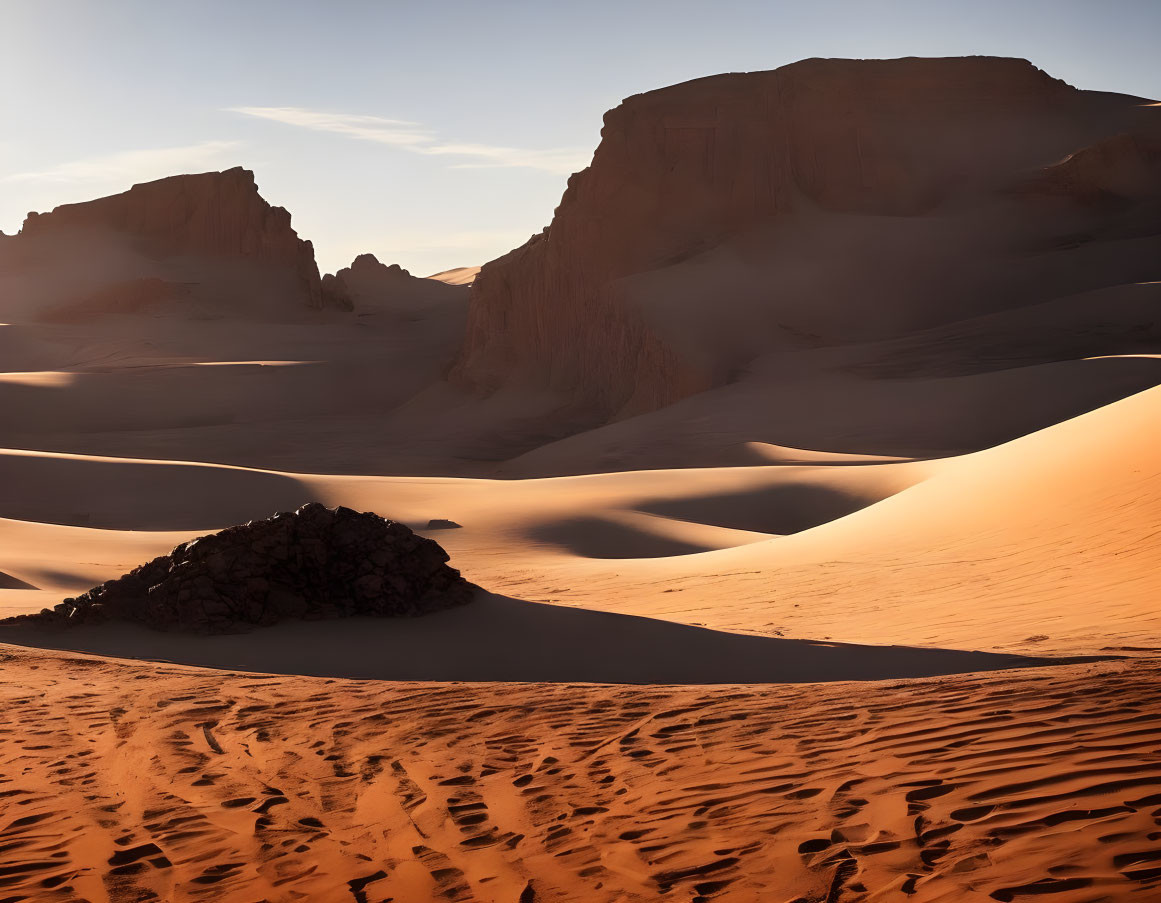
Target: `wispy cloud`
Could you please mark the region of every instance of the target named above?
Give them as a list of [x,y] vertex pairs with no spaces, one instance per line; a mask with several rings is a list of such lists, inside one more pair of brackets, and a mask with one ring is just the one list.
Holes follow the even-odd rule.
[[197,144],[177,147],[132,150],[71,161],[40,170],[15,173],[0,178],[0,182],[82,183],[104,182],[119,183],[145,181],[184,172],[200,171],[219,168],[242,143],[235,141],[206,141]]
[[370,115],[336,114],[291,107],[235,107],[227,111],[308,129],[334,133],[354,138],[396,146],[413,147],[428,145],[435,140],[431,133],[414,122],[390,119]]
[[568,174],[588,165],[589,152],[577,148],[532,149],[443,141],[432,130],[414,122],[359,114],[330,113],[294,107],[234,107],[228,111],[299,127],[385,144],[421,154],[464,158],[453,164],[453,168],[516,167]]

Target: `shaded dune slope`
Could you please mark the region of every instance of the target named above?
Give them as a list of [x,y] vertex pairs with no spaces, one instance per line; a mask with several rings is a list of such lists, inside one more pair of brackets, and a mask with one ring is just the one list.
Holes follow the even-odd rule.
[[19,623],[0,624],[0,643],[71,650],[123,658],[137,658],[258,672],[389,680],[452,680],[655,684],[788,683],[841,680],[874,680],[1062,664],[1071,660],[926,648],[856,646],[733,634],[639,617],[532,603],[482,593],[469,605],[416,618],[383,619],[347,618],[335,621],[282,623],[255,633],[208,637],[156,632],[134,624],[83,625],[66,629]]

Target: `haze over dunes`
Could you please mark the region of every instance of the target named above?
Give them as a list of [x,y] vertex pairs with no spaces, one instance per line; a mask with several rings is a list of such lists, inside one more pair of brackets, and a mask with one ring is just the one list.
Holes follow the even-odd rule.
[[159,574],[196,558],[206,570],[172,583],[239,607],[269,592],[261,545],[239,545],[249,571],[188,540],[312,502],[378,514],[438,542],[474,590],[472,601],[410,619],[341,618],[322,598],[335,573],[392,581],[388,557],[361,570],[343,558],[346,538],[269,539],[306,588],[293,611],[320,617],[213,637],[107,620],[51,628],[34,620],[1,624],[0,903],[28,900],[711,900],[849,903],[864,900],[1153,900],[1161,893],[1158,553],[1161,525],[1161,106],[1144,98],[1076,89],[1020,59],[805,60],[770,72],[721,74],[630,97],[609,113],[591,166],[573,176],[548,228],[502,258],[418,278],[371,247],[334,273],[320,274],[312,248],[243,168],[167,178],[37,216],[0,242],[0,616],[36,614],[172,551]]

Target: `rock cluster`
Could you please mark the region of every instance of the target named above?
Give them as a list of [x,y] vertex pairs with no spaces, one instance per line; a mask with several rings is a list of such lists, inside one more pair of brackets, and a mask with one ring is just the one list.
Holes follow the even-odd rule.
[[[637,278],[703,255],[734,238],[746,243],[732,256],[765,259],[790,242],[798,283],[811,284],[834,266],[842,231],[817,239],[795,225],[875,217],[887,223],[963,208],[1006,185],[1160,112],[1134,98],[1077,90],[1022,59],[974,58],[860,60],[810,59],[771,71],[716,75],[631,97],[607,114],[592,165],[571,177],[550,226],[521,247],[484,266],[472,288],[465,344],[451,376],[461,385],[488,392],[515,381],[556,389],[612,415],[653,409],[727,381],[746,361],[720,363],[703,347],[704,362],[672,341],[663,328],[672,320],[664,302],[653,320],[631,294]],[[846,323],[815,329],[813,315],[800,317],[814,342],[826,344],[850,340]],[[737,290],[732,285],[710,286],[690,304],[714,311]],[[835,309],[857,312],[868,304],[858,279],[849,299],[837,299]],[[875,313],[884,331],[908,312],[900,302]],[[1115,157],[1138,160],[1142,151],[1117,145]],[[771,288],[767,306],[793,301]]]
[[313,502],[292,513],[283,513],[186,542],[169,553],[29,619],[49,623],[85,624],[125,619],[163,630],[203,633],[230,633],[291,618],[322,619],[362,615],[393,617],[420,615],[470,602],[474,588],[446,563],[449,555],[434,541],[417,535],[404,525],[342,507],[330,509]]

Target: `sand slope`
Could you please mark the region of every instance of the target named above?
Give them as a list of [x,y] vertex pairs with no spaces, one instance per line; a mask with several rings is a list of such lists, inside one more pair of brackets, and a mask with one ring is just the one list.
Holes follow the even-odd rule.
[[1154,389],[1068,422],[984,452],[942,462],[938,475],[885,501],[805,533],[747,547],[611,571],[589,567],[574,596],[579,604],[631,595],[635,612],[683,618],[698,607],[711,611],[714,626],[811,637],[957,646],[968,639],[991,648],[1062,651],[1127,645],[1155,648],[1161,619],[1156,603],[1155,562],[1161,528],[1160,392]]

